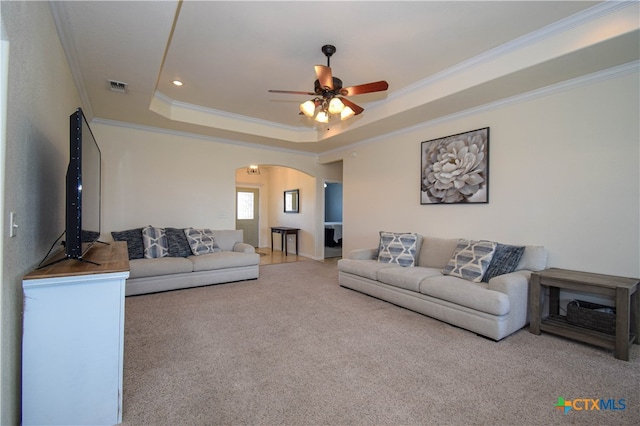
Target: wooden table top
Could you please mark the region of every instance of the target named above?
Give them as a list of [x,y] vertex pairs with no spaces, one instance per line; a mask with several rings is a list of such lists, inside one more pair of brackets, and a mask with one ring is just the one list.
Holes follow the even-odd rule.
[[271,227],[272,231],[297,231],[301,229],[299,228],[285,227],[281,227],[280,226],[276,227]]
[[636,286],[640,281],[640,279],[600,274],[578,271],[568,270],[557,268],[550,268],[543,271],[535,272],[542,278],[558,279],[570,282],[582,283],[594,286],[610,288],[625,287],[630,289]]
[[[124,272],[129,271],[129,262],[126,242],[109,242],[108,244],[100,243],[96,243],[89,250],[84,257],[84,259],[99,264],[97,265],[76,259],[68,259],[57,262],[31,272],[24,277],[25,280],[33,279],[52,278],[66,276],[70,276]],[[50,260],[50,262],[64,258],[63,250]]]

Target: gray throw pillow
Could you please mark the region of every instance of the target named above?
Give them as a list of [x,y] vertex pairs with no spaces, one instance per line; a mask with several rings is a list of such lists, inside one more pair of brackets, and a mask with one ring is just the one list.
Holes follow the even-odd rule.
[[488,268],[483,277],[482,281],[487,282],[492,278],[496,276],[506,274],[515,271],[525,250],[525,247],[506,245],[498,243],[494,255]]
[[165,228],[165,231],[168,243],[168,249],[170,257],[187,257],[193,254],[190,246],[185,234],[184,229],[170,228]]
[[142,229],[143,242],[144,246],[144,258],[160,258],[168,256],[168,244],[164,228],[148,226]]
[[212,232],[210,229],[202,229],[186,228],[184,232],[191,248],[192,253],[197,256],[200,255],[210,253],[220,252],[221,250],[216,242]]
[[488,241],[477,241],[460,239],[455,251],[446,267],[442,271],[443,275],[449,275],[464,279],[473,282],[480,282],[489,266],[495,252],[496,243]]
[[114,231],[110,233],[115,241],[125,241],[127,244],[128,256],[130,260],[136,259],[140,259],[144,258],[144,247],[142,235],[142,228],[136,228],[123,231]]
[[399,233],[380,231],[380,240],[377,259],[379,263],[394,263],[404,267],[415,267],[416,255],[419,248],[420,236],[415,233]]

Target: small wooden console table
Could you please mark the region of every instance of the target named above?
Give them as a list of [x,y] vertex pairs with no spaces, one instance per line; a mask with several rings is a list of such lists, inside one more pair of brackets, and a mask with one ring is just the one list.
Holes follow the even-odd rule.
[[287,248],[287,235],[294,234],[296,242],[295,249],[295,254],[298,255],[298,234],[299,228],[283,227],[271,227],[271,248],[273,252],[273,234],[276,233],[281,234],[281,249],[285,254],[285,256],[288,255]]
[[[629,350],[632,343],[639,344],[640,322],[640,300],[638,289],[639,279],[597,274],[552,268],[540,272],[536,272],[532,274],[529,296],[530,322],[530,332],[537,335],[543,331],[582,341],[583,342],[614,350],[616,359],[629,361]],[[566,321],[566,317],[559,314],[559,301],[560,289],[582,291],[612,298],[615,302],[616,314],[616,331],[614,336],[570,324]],[[549,287],[549,314],[548,318],[542,318],[541,287]]]

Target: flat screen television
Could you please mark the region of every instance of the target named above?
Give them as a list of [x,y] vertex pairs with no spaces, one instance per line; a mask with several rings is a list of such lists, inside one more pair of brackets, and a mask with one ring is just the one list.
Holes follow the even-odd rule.
[[66,180],[65,249],[66,258],[82,259],[86,253],[99,238],[101,230],[101,152],[81,108],[78,108],[70,117],[70,158],[66,176]]

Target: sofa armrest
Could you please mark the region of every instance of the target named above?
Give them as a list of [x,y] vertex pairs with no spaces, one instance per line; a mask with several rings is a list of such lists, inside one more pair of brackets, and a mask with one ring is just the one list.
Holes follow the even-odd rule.
[[510,313],[511,321],[515,324],[519,324],[519,328],[523,326],[528,322],[528,305],[530,277],[532,272],[528,270],[519,270],[511,273],[500,275],[490,279],[488,285],[488,289],[501,292],[508,296],[510,304]]
[[523,292],[528,297],[529,280],[532,272],[528,270],[522,270],[493,277],[489,280],[488,289],[501,292],[509,295]]
[[371,260],[376,258],[377,248],[371,249],[359,249],[351,250],[348,254],[347,258],[354,260]]
[[255,253],[255,248],[252,246],[248,244],[240,242],[238,242],[234,244],[233,249],[234,252],[247,253]]

